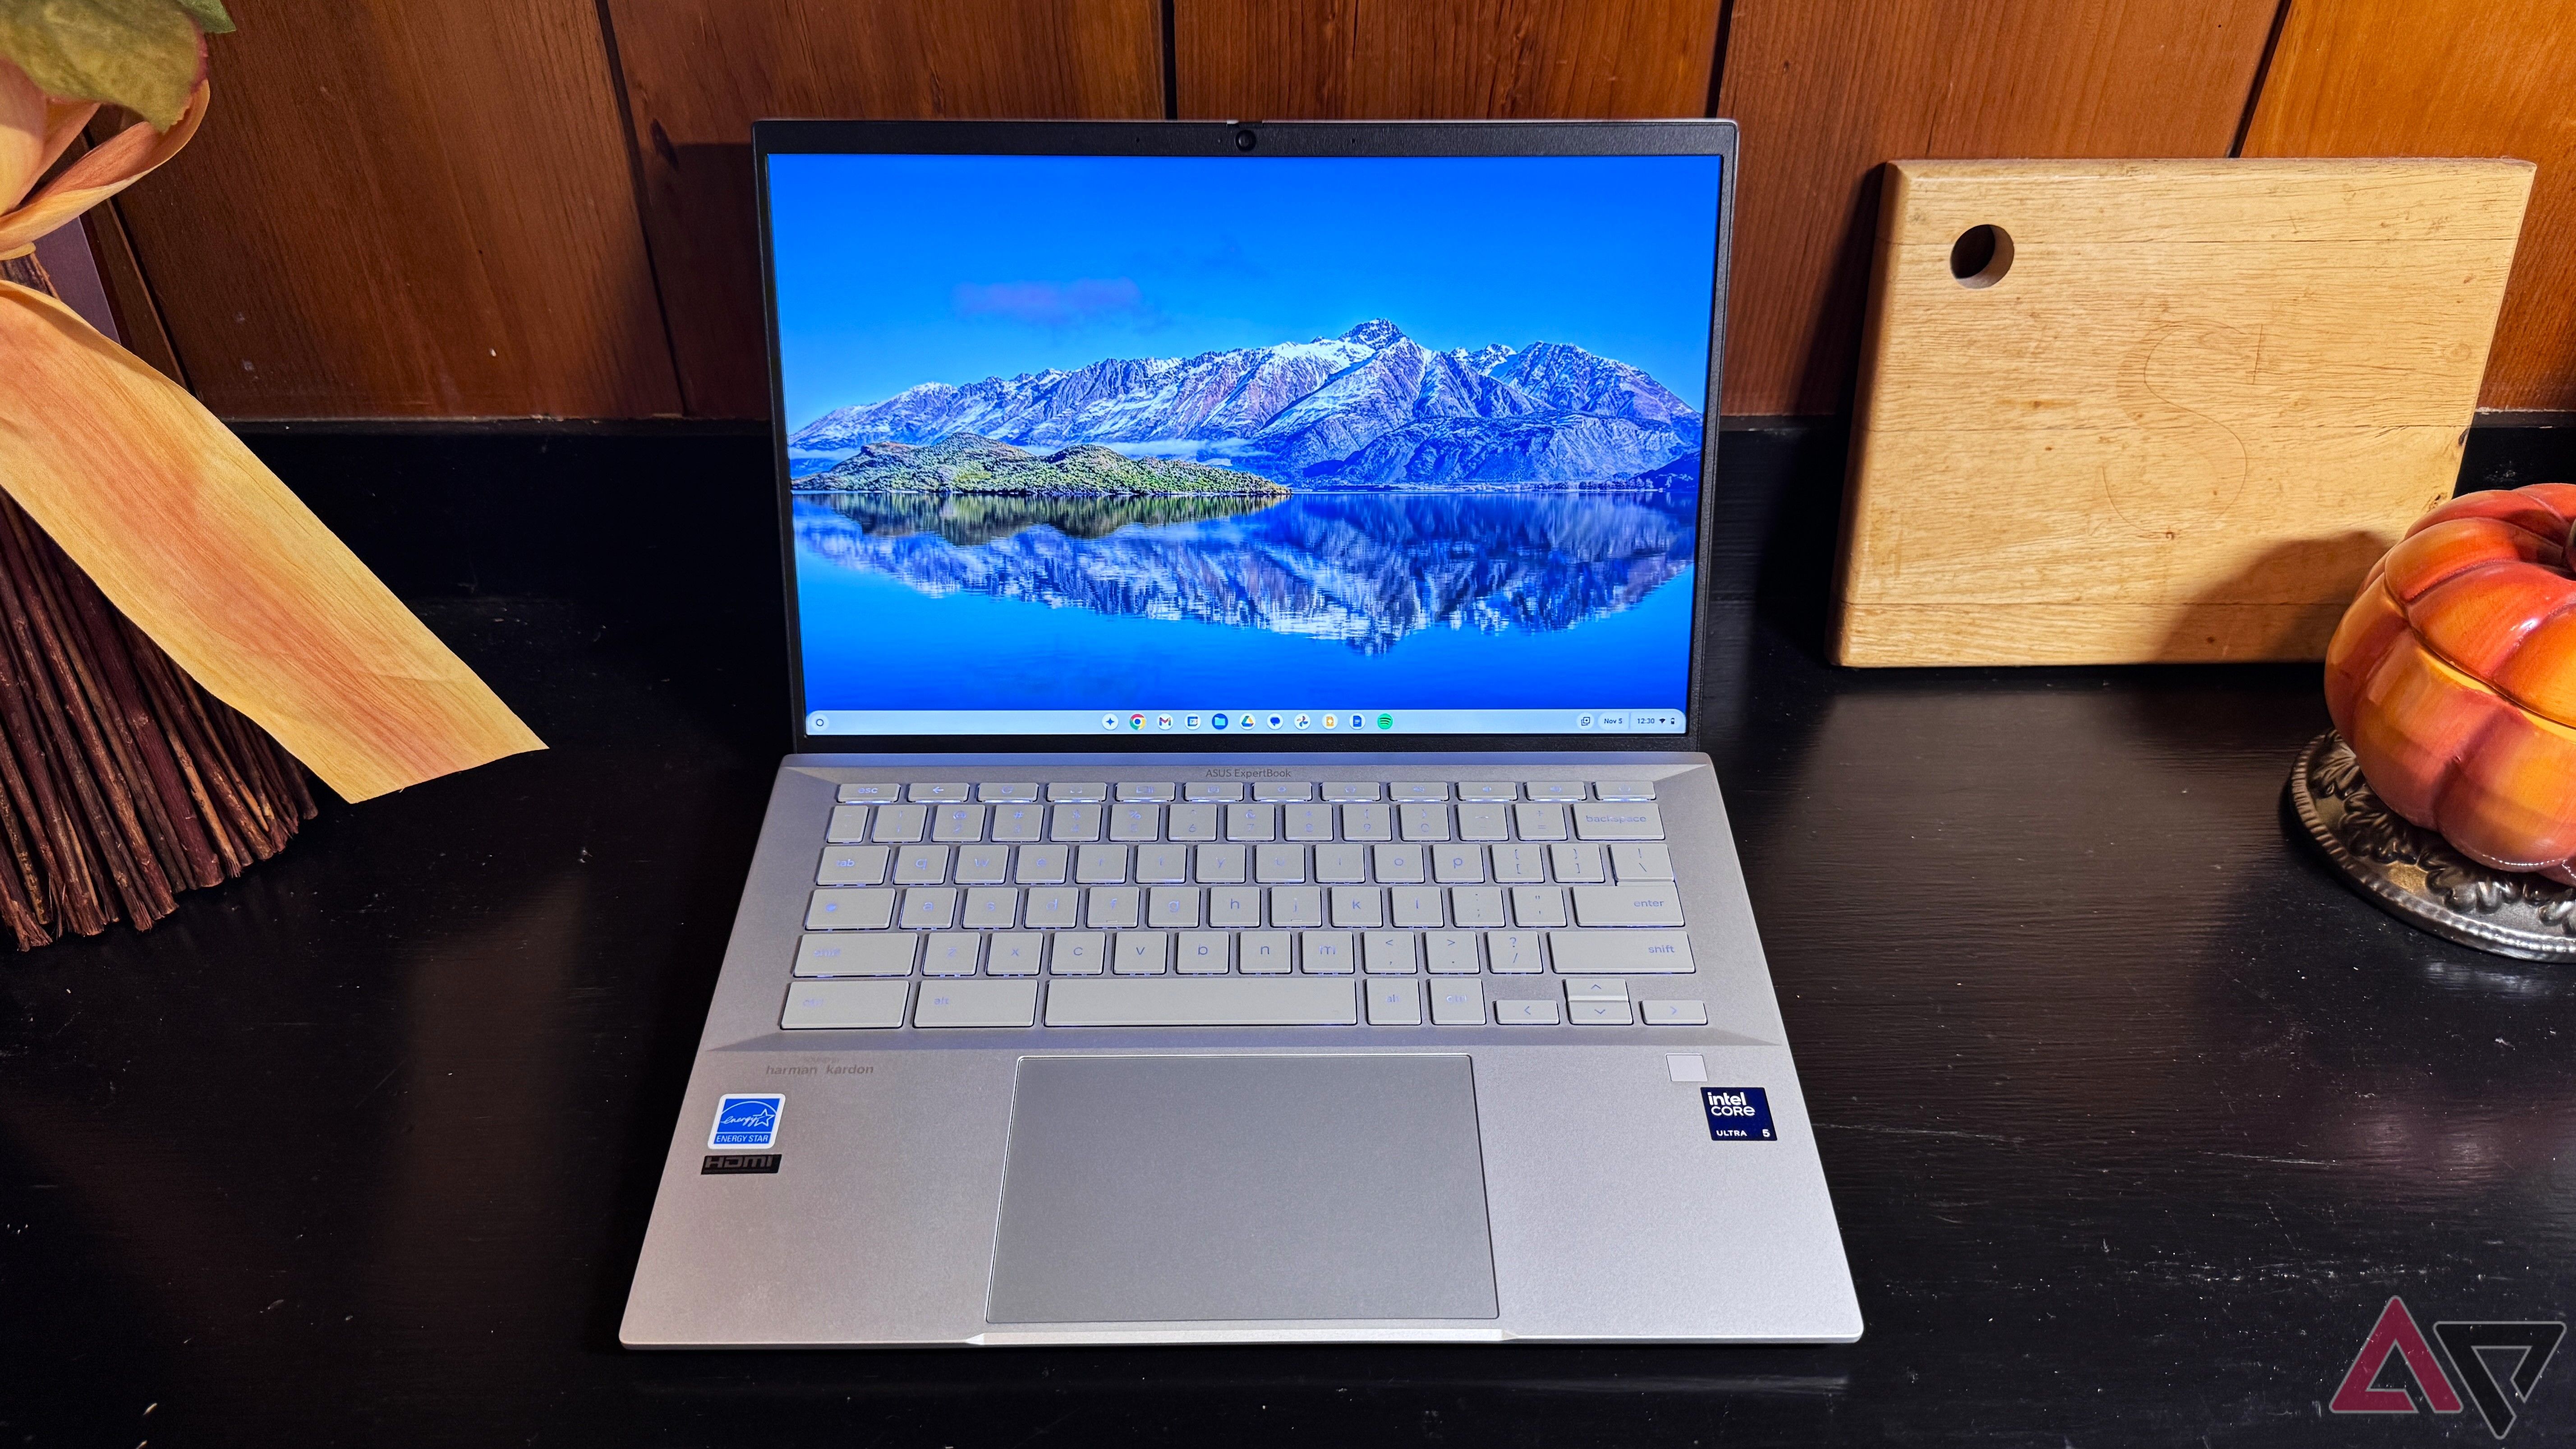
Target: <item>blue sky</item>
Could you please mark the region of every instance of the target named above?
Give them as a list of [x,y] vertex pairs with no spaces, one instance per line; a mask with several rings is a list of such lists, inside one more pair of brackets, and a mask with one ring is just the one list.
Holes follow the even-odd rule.
[[1387,316],[1427,348],[1565,341],[1645,369],[1694,406],[1704,403],[1719,160],[1715,157],[1379,158],[1147,158],[788,155],[769,159],[787,413],[791,429],[836,406],[874,402],[926,380],[955,383],[1127,356],[1171,356],[1335,335],[1367,317]]

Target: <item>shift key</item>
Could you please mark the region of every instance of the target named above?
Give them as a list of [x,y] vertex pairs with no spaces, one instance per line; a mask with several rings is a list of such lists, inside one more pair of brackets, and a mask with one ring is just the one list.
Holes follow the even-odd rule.
[[1684,922],[1676,887],[1670,883],[1639,882],[1634,884],[1577,886],[1571,887],[1577,924],[1584,927],[1630,927],[1681,926]]
[[[1557,972],[1562,975],[1676,975],[1696,972],[1687,933],[1680,931],[1631,930],[1609,931],[1558,931],[1548,932],[1548,944]],[[1638,984],[1629,984],[1629,995],[1638,995]]]

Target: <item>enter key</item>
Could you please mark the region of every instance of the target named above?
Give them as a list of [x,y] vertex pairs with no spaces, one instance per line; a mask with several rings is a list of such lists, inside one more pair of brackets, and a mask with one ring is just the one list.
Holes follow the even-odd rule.
[[1667,927],[1685,925],[1677,892],[1671,883],[1642,883],[1619,885],[1575,886],[1571,888],[1577,924],[1584,927]]

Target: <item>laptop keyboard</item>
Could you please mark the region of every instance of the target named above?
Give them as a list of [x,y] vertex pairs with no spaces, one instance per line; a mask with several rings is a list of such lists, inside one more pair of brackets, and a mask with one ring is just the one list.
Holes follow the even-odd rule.
[[784,1030],[1286,1026],[1703,1026],[1707,1019],[1652,783],[1618,781],[1123,781],[843,783],[821,845],[780,1024]]

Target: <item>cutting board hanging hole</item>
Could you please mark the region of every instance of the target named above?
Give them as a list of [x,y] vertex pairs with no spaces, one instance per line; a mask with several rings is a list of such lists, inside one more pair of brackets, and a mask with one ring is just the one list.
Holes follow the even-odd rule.
[[1982,224],[1970,228],[1959,235],[1950,252],[1950,272],[1963,288],[1980,289],[1992,287],[2008,273],[2013,261],[2013,242],[2008,232],[1996,225]]

